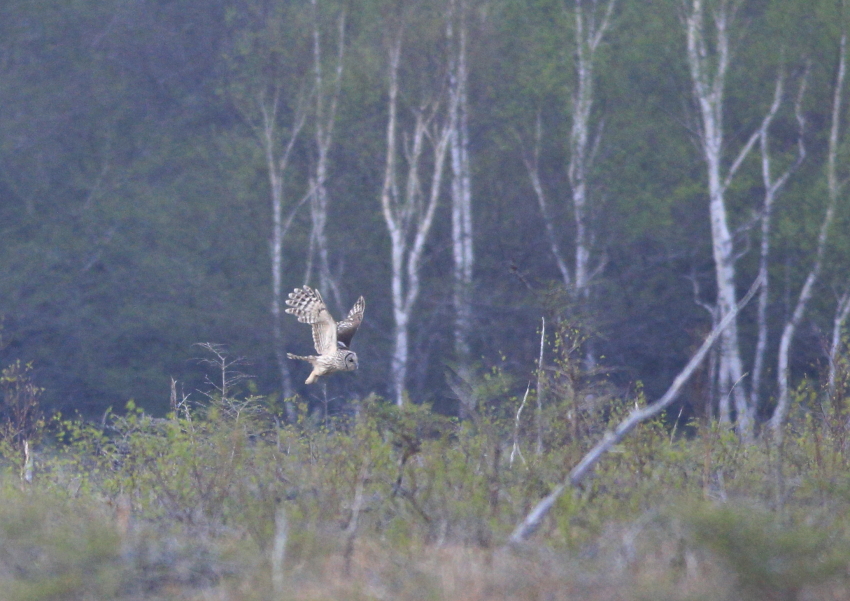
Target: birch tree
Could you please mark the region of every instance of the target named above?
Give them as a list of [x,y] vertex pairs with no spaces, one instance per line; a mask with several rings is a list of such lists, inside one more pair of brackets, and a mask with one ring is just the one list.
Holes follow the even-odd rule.
[[[608,0],[600,10],[598,0],[591,0],[589,9],[585,8],[585,0],[576,0],[575,13],[576,43],[576,86],[571,97],[572,111],[572,124],[569,143],[570,156],[568,174],[571,189],[575,224],[575,290],[577,295],[584,300],[588,299],[590,281],[592,277],[591,260],[592,233],[589,226],[588,185],[589,173],[600,142],[602,123],[599,124],[596,137],[591,144],[591,113],[593,105],[594,59],[604,35],[610,24],[616,0]],[[600,262],[596,269],[603,267]]]
[[310,195],[311,232],[305,281],[309,282],[312,276],[314,256],[317,261],[319,289],[331,295],[338,307],[342,307],[339,289],[330,269],[328,237],[326,231],[329,209],[329,197],[327,188],[329,153],[333,139],[334,125],[344,67],[345,39],[345,11],[340,12],[337,21],[337,47],[336,62],[331,82],[325,82],[319,14],[318,0],[311,0],[313,15],[313,28],[312,32],[314,89],[313,94],[313,116],[315,155],[310,176]]
[[[286,195],[290,165],[296,143],[306,122],[308,94],[299,75],[287,70],[292,68],[283,53],[284,25],[290,17],[277,8],[271,9],[263,4],[245,3],[227,59],[232,73],[229,92],[238,110],[251,128],[262,151],[269,186],[271,223],[269,246],[272,285],[270,307],[275,354],[278,366],[282,393],[285,398],[295,394],[286,353],[283,323],[284,308],[283,275],[285,266],[284,242],[297,210],[310,196],[305,196],[298,202],[290,201]],[[293,408],[287,407],[290,419]]]
[[846,53],[847,33],[843,27],[839,45],[839,59],[833,93],[826,171],[827,183],[827,205],[819,233],[814,261],[801,290],[791,317],[785,323],[780,341],[777,370],[778,388],[777,405],[771,418],[770,425],[776,441],[780,443],[790,398],[789,387],[789,360],[790,350],[796,330],[803,318],[821,272],[830,228],[833,222],[840,193],[845,181],[839,181],[837,163],[841,125],[841,113],[846,65]]
[[467,371],[470,353],[469,338],[472,327],[472,284],[474,260],[471,175],[468,122],[469,113],[467,87],[468,79],[467,46],[467,0],[450,0],[446,22],[446,34],[449,42],[448,55],[449,87],[449,122],[452,177],[451,182],[453,270],[453,301],[455,314],[454,337],[455,352],[461,371]]
[[[759,138],[759,130],[755,131],[743,146],[730,166],[724,168],[724,153],[725,147],[723,117],[726,79],[730,61],[731,29],[741,2],[737,0],[717,0],[711,14],[712,37],[706,22],[704,0],[692,0],[686,8],[684,23],[687,42],[687,57],[698,114],[697,135],[707,172],[712,247],[716,278],[718,319],[723,321],[736,304],[736,258],[732,232],[730,228],[725,194],[736,173]],[[745,439],[751,437],[754,412],[747,395],[739,341],[738,320],[734,317],[723,332],[719,348],[718,387],[720,420],[726,422],[730,421],[730,396],[733,400],[737,417],[736,428]]]
[[257,100],[262,115],[261,138],[268,172],[271,200],[272,228],[270,246],[272,277],[272,291],[271,308],[275,353],[280,373],[283,396],[289,399],[294,393],[288,359],[286,355],[282,321],[284,303],[282,281],[284,264],[283,251],[283,244],[296,210],[291,211],[288,217],[284,219],[284,184],[287,170],[294,145],[304,124],[305,116],[303,108],[299,106],[287,136],[283,133],[284,137],[282,148],[279,139],[281,135],[277,121],[280,97],[278,89],[269,101],[260,93]]
[[586,303],[589,297],[591,279],[604,268],[604,259],[593,260],[592,251],[594,237],[590,222],[591,208],[589,190],[590,172],[601,141],[602,122],[593,123],[592,114],[594,102],[595,62],[601,44],[610,26],[617,0],[575,0],[573,16],[575,31],[574,63],[575,79],[570,97],[570,112],[571,124],[569,138],[567,142],[568,156],[567,174],[570,188],[570,201],[572,208],[574,231],[572,268],[568,258],[561,248],[557,224],[554,223],[549,199],[540,177],[539,162],[542,128],[539,115],[536,123],[534,149],[530,156],[526,155],[524,160],[544,221],[546,234],[564,285],[579,301]]
[[[384,178],[380,200],[391,243],[391,294],[394,320],[393,345],[390,374],[393,399],[399,405],[403,404],[409,357],[409,335],[412,313],[420,292],[420,272],[425,242],[431,230],[442,185],[444,167],[451,134],[450,126],[439,118],[445,103],[443,98],[425,98],[413,112],[413,124],[404,132],[401,148],[398,143],[402,126],[398,108],[400,88],[399,67],[401,60],[403,38],[401,28],[390,46],[388,55],[388,116],[386,134],[386,156]],[[426,162],[426,145],[431,147],[431,162]],[[404,175],[399,174],[404,166]]]

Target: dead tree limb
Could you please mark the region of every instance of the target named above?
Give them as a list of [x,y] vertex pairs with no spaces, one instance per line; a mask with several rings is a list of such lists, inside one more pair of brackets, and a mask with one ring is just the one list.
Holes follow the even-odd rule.
[[590,472],[603,455],[616,445],[639,424],[659,414],[675,400],[682,388],[702,362],[710,349],[724,330],[732,321],[740,310],[750,301],[763,282],[760,275],[754,282],[745,296],[723,318],[711,331],[699,349],[684,368],[676,377],[669,389],[657,402],[642,408],[636,409],[612,431],[606,432],[601,441],[596,444],[570,472],[565,480],[543,499],[534,508],[516,528],[508,540],[509,544],[520,544],[535,532],[546,515],[558,499],[568,488],[577,486]]

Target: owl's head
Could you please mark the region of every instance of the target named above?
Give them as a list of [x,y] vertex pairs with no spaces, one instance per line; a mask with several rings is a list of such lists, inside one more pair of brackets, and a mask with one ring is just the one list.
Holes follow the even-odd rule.
[[343,356],[343,362],[345,371],[353,371],[358,369],[358,359],[356,354],[352,351],[346,351]]

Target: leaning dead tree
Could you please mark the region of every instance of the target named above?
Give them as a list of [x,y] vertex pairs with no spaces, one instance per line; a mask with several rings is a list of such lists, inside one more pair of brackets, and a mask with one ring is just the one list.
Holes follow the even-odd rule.
[[[413,112],[413,122],[404,133],[402,147],[399,148],[399,131],[401,127],[398,111],[400,85],[399,72],[402,50],[402,34],[400,30],[390,45],[388,67],[388,111],[385,173],[380,197],[382,210],[391,241],[391,294],[394,320],[393,347],[391,362],[391,391],[395,402],[399,405],[403,404],[409,361],[409,338],[410,322],[420,291],[420,271],[425,243],[431,230],[442,185],[444,167],[451,133],[450,127],[439,119],[445,103],[439,92],[435,98],[425,98]],[[399,174],[402,156],[406,168],[403,176]],[[426,157],[426,145],[431,147],[430,157]]]
[[606,432],[603,437],[581,460],[569,473],[563,482],[538,503],[516,527],[508,540],[509,544],[519,544],[526,540],[537,530],[548,513],[564,492],[579,485],[606,453],[616,445],[638,425],[658,415],[675,401],[683,386],[698,368],[712,346],[732,322],[743,307],[749,302],[763,282],[759,276],[745,296],[721,320],[712,330],[683,370],[677,375],[669,389],[658,401],[645,407],[633,410],[614,430]]
[[841,112],[846,65],[846,55],[847,33],[843,30],[839,45],[839,59],[833,95],[827,162],[827,205],[819,233],[814,261],[801,290],[792,315],[785,324],[780,342],[777,373],[778,385],[778,394],[777,405],[771,418],[770,425],[776,441],[781,441],[790,398],[789,365],[790,350],[796,330],[803,318],[823,266],[823,262],[830,230],[835,215],[838,197],[846,181],[839,181],[837,165],[841,124]]

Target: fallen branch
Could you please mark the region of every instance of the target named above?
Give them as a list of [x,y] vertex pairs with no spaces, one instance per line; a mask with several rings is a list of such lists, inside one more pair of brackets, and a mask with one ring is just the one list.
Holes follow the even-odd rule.
[[639,424],[659,414],[675,400],[683,386],[697,369],[716,340],[737,314],[751,299],[762,284],[763,279],[761,274],[754,282],[745,296],[711,331],[699,349],[682,371],[678,374],[670,388],[657,402],[640,409],[636,409],[613,430],[606,432],[601,441],[596,444],[569,473],[568,477],[535,507],[515,529],[508,541],[510,545],[523,542],[535,532],[548,512],[567,488],[577,486],[591,470],[604,454],[617,444],[632,430]]

